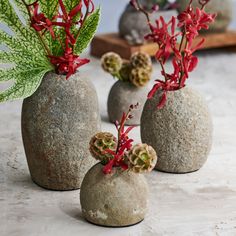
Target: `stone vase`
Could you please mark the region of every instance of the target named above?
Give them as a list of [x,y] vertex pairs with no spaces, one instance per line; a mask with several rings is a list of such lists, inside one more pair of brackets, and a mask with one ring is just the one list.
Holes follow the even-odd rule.
[[133,119],[127,121],[126,124],[129,125],[140,125],[140,121],[143,108],[144,105],[149,91],[148,86],[143,87],[139,88],[135,86],[128,82],[118,81],[113,85],[113,86],[110,91],[108,98],[107,108],[108,110],[108,114],[110,122],[114,123],[117,119],[118,121],[121,119],[123,112],[129,111],[128,110],[130,105],[139,103],[138,109],[136,109],[132,111],[133,117]]
[[[212,13],[217,13],[217,18],[216,16],[215,22],[210,25],[209,31],[214,32],[221,32],[226,30],[231,22],[233,17],[233,11],[234,7],[233,2],[232,0],[223,0],[225,1],[219,0],[211,0],[207,5],[206,7],[206,11]],[[178,11],[181,12],[185,10],[189,2],[189,0],[177,0],[178,6]],[[193,6],[195,7],[199,7],[199,5],[198,1],[193,1]],[[204,30],[201,32],[205,32]]]
[[212,119],[205,101],[199,94],[190,88],[187,87],[177,91],[168,93],[167,102],[163,109],[157,109],[156,107],[160,100],[160,91],[151,99],[146,101],[141,120],[141,134],[142,142],[152,146],[156,150],[158,157],[156,168],[158,170],[171,173],[186,173],[193,172],[200,169],[206,161],[212,145]]
[[[125,10],[121,16],[119,22],[119,33],[121,37],[125,39],[132,45],[136,45],[143,44],[144,42],[144,36],[148,34],[150,30],[147,24],[146,18],[143,13],[142,13],[138,11],[128,4]],[[161,16],[163,16],[165,20],[170,20],[172,16],[176,16],[178,11],[174,10],[168,10],[166,11],[159,11],[152,14],[150,15],[152,23],[156,22],[154,21]]]
[[24,100],[22,110],[22,134],[24,146],[28,164],[32,179],[38,185],[47,189],[56,190],[72,190],[80,188],[83,178],[86,173],[95,163],[94,159],[89,157],[90,154],[88,148],[90,137],[100,130],[100,118],[98,110],[98,102],[96,92],[93,86],[87,79],[83,79],[78,75],[72,76],[69,80],[65,80],[65,76],[60,75],[50,72],[44,78],[37,91],[30,97]]
[[137,224],[143,220],[147,211],[148,186],[145,178],[142,174],[138,174],[131,171],[124,171],[119,168],[114,169],[112,174],[105,175],[102,171],[103,165],[99,163],[90,169],[86,175],[81,186],[80,199],[83,215],[87,221],[97,225],[113,227],[123,227]]

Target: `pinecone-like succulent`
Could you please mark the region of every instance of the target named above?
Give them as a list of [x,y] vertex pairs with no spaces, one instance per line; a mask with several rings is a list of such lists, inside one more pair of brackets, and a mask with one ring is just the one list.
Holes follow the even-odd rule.
[[126,61],[124,61],[121,68],[119,72],[120,76],[123,81],[129,81],[129,79],[131,71],[132,68],[130,63]]
[[137,87],[142,87],[146,85],[150,80],[151,79],[151,75],[150,71],[147,70],[147,69],[139,67],[135,68],[134,67],[131,71],[130,76],[129,78],[131,83]]
[[136,173],[143,173],[152,171],[156,164],[157,160],[157,155],[154,149],[146,144],[137,144],[130,150],[127,156],[129,164],[129,169],[135,172]]
[[90,152],[92,156],[96,159],[101,161],[103,164],[107,164],[109,160],[110,160],[114,157],[113,156],[105,151],[108,150],[108,149],[115,152],[117,147],[117,140],[114,135],[108,132],[100,132],[93,136],[90,142]]
[[114,75],[118,74],[122,66],[122,59],[118,54],[111,52],[104,54],[101,59],[101,63],[102,67],[104,70],[105,71],[113,75]]
[[131,60],[131,65],[135,68],[143,68],[150,72],[152,72],[152,63],[151,58],[148,54],[141,52],[138,52],[134,53],[131,57],[130,62]]

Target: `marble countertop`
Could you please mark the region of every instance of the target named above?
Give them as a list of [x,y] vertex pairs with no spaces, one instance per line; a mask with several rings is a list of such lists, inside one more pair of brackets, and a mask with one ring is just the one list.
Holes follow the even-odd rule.
[[[149,212],[143,223],[127,228],[105,228],[92,225],[88,223],[82,218],[79,199],[80,191],[58,192],[44,190],[33,183],[30,178],[22,143],[20,125],[20,117],[22,101],[9,102],[0,105],[0,217],[0,236],[93,236],[157,236],[162,235],[189,236],[236,235],[236,54],[225,51],[210,51],[200,53],[200,63],[198,69],[192,75],[189,85],[200,91],[205,96],[212,113],[214,125],[214,139],[212,151],[206,164],[200,171],[190,174],[178,175],[154,172],[147,176],[151,191],[149,205]],[[96,86],[100,103],[103,130],[115,131],[113,125],[107,122],[106,102],[108,93],[115,80],[101,70],[97,59],[93,59],[91,65],[83,67],[81,74],[88,76]],[[132,134],[133,138],[138,142],[140,138],[138,127]],[[155,75],[159,75],[160,67],[155,63]],[[0,90],[6,85],[1,84]]]

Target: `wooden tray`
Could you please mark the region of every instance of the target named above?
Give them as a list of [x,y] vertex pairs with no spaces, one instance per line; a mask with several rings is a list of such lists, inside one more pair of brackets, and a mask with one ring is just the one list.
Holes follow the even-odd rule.
[[[116,33],[109,33],[111,34],[106,34],[95,36],[91,44],[91,55],[98,57],[101,57],[104,53],[112,51],[118,53],[121,57],[125,59],[129,59],[131,55],[135,52],[139,51],[148,53],[150,56],[154,56],[158,48],[157,44],[149,43],[143,45],[133,46],[130,45]],[[203,35],[206,40],[204,45],[202,49],[225,48],[229,48],[235,50],[236,48],[236,31],[227,31],[220,33],[212,33]]]

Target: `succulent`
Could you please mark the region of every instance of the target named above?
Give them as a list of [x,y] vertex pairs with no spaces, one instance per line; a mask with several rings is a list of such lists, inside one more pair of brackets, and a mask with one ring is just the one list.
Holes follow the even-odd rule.
[[106,150],[116,151],[117,145],[117,141],[116,137],[112,134],[108,132],[100,132],[93,136],[90,142],[90,152],[92,156],[96,159],[101,161],[103,164],[107,164],[109,160],[110,160],[114,157],[112,155],[106,152]]
[[124,81],[129,81],[129,79],[132,67],[131,66],[130,62],[126,61],[125,60],[122,64],[122,66],[119,72],[120,76],[120,78]]
[[129,78],[131,83],[137,87],[142,87],[146,85],[150,80],[151,79],[151,75],[150,71],[149,71],[146,69],[139,67],[135,68],[134,67],[131,71],[130,76]]
[[141,52],[137,52],[132,55],[130,60],[131,62],[132,67],[137,68],[143,68],[151,72],[152,72],[152,63],[151,58],[148,54]]
[[128,153],[127,156],[129,165],[129,169],[136,173],[141,173],[148,172],[152,171],[156,164],[157,160],[157,155],[154,149],[146,144],[138,144],[134,146],[133,147]]
[[114,75],[118,74],[122,66],[122,61],[121,57],[118,54],[111,52],[104,54],[101,59],[101,63],[102,67],[104,70],[105,71],[113,75]]

